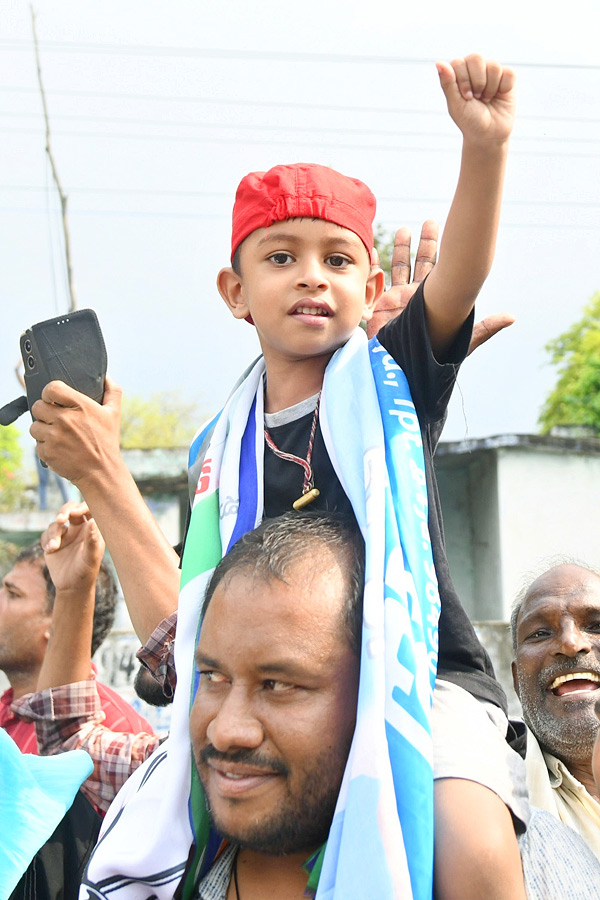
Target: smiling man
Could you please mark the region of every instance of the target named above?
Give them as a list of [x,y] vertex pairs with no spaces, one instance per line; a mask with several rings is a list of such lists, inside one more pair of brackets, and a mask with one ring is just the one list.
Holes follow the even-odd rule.
[[551,567],[520,592],[514,603],[511,619],[514,652],[513,675],[515,689],[521,701],[524,718],[530,730],[526,760],[529,792],[532,805],[549,811],[581,834],[600,859],[600,790],[593,777],[592,766],[593,751],[599,728],[595,708],[600,696],[600,575],[582,563],[568,562]]
[[291,515],[244,537],[218,567],[206,593],[203,624],[196,655],[199,683],[190,719],[190,731],[197,770],[205,791],[213,827],[230,844],[199,887],[199,898],[213,897],[214,882],[231,881],[237,897],[270,896],[301,897],[307,886],[308,870],[327,839],[354,730],[358,687],[363,572],[363,540],[343,520],[305,517],[300,526]]

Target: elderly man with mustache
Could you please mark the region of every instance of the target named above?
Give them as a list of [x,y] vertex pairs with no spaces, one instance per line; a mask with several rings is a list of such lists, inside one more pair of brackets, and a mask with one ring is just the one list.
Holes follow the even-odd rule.
[[600,859],[600,788],[595,782],[592,767],[593,752],[600,725],[595,710],[600,697],[600,574],[583,563],[571,561],[552,566],[520,592],[514,603],[511,620],[514,653],[513,672],[514,685],[522,705],[524,718],[529,730],[526,762],[531,805],[547,810],[577,831]]

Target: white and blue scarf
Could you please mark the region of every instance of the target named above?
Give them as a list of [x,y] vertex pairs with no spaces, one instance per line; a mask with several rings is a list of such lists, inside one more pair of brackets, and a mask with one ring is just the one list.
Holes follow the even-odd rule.
[[[320,410],[321,430],[335,471],[350,500],[367,548],[360,680],[356,728],[320,872],[316,900],[431,900],[433,877],[433,787],[430,715],[437,662],[437,628],[440,606],[428,527],[428,505],[420,426],[403,371],[376,339],[368,341],[360,330],[332,358],[325,373]],[[175,657],[178,680],[170,738],[130,779],[108,811],[100,844],[91,861],[81,896],[129,900],[170,900],[181,879],[193,841],[197,847],[190,884],[212,864],[219,841],[211,830],[193,766],[188,729],[190,703],[194,696],[196,674],[193,660],[205,587],[219,558],[243,534],[263,519],[263,362],[261,358],[243,380],[220,415],[196,436],[190,455],[192,463],[202,447],[203,457],[184,554]]]

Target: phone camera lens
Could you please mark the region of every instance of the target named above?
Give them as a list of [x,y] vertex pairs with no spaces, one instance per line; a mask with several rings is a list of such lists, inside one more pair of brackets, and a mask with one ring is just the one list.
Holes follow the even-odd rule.
[[30,353],[32,348],[32,345],[30,340],[26,340],[24,343],[25,352]]
[[35,366],[35,361],[33,357],[34,356],[29,356],[27,360],[28,367],[32,370]]

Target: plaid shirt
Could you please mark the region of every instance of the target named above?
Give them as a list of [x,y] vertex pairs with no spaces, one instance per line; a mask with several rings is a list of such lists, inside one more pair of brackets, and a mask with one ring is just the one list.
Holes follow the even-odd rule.
[[178,611],[174,611],[157,626],[145,645],[137,653],[137,657],[152,673],[158,682],[162,685],[163,691],[167,697],[172,697],[175,689],[177,679],[174,662],[174,645]]
[[51,755],[74,749],[83,749],[89,753],[94,764],[94,771],[81,787],[82,791],[99,811],[106,812],[115,795],[135,769],[144,762],[160,743],[159,737],[147,732],[136,733],[116,732],[104,725],[105,715],[102,708],[95,679],[92,675],[88,680],[65,685],[26,695],[12,703],[11,710],[17,715],[33,721],[41,755]]

